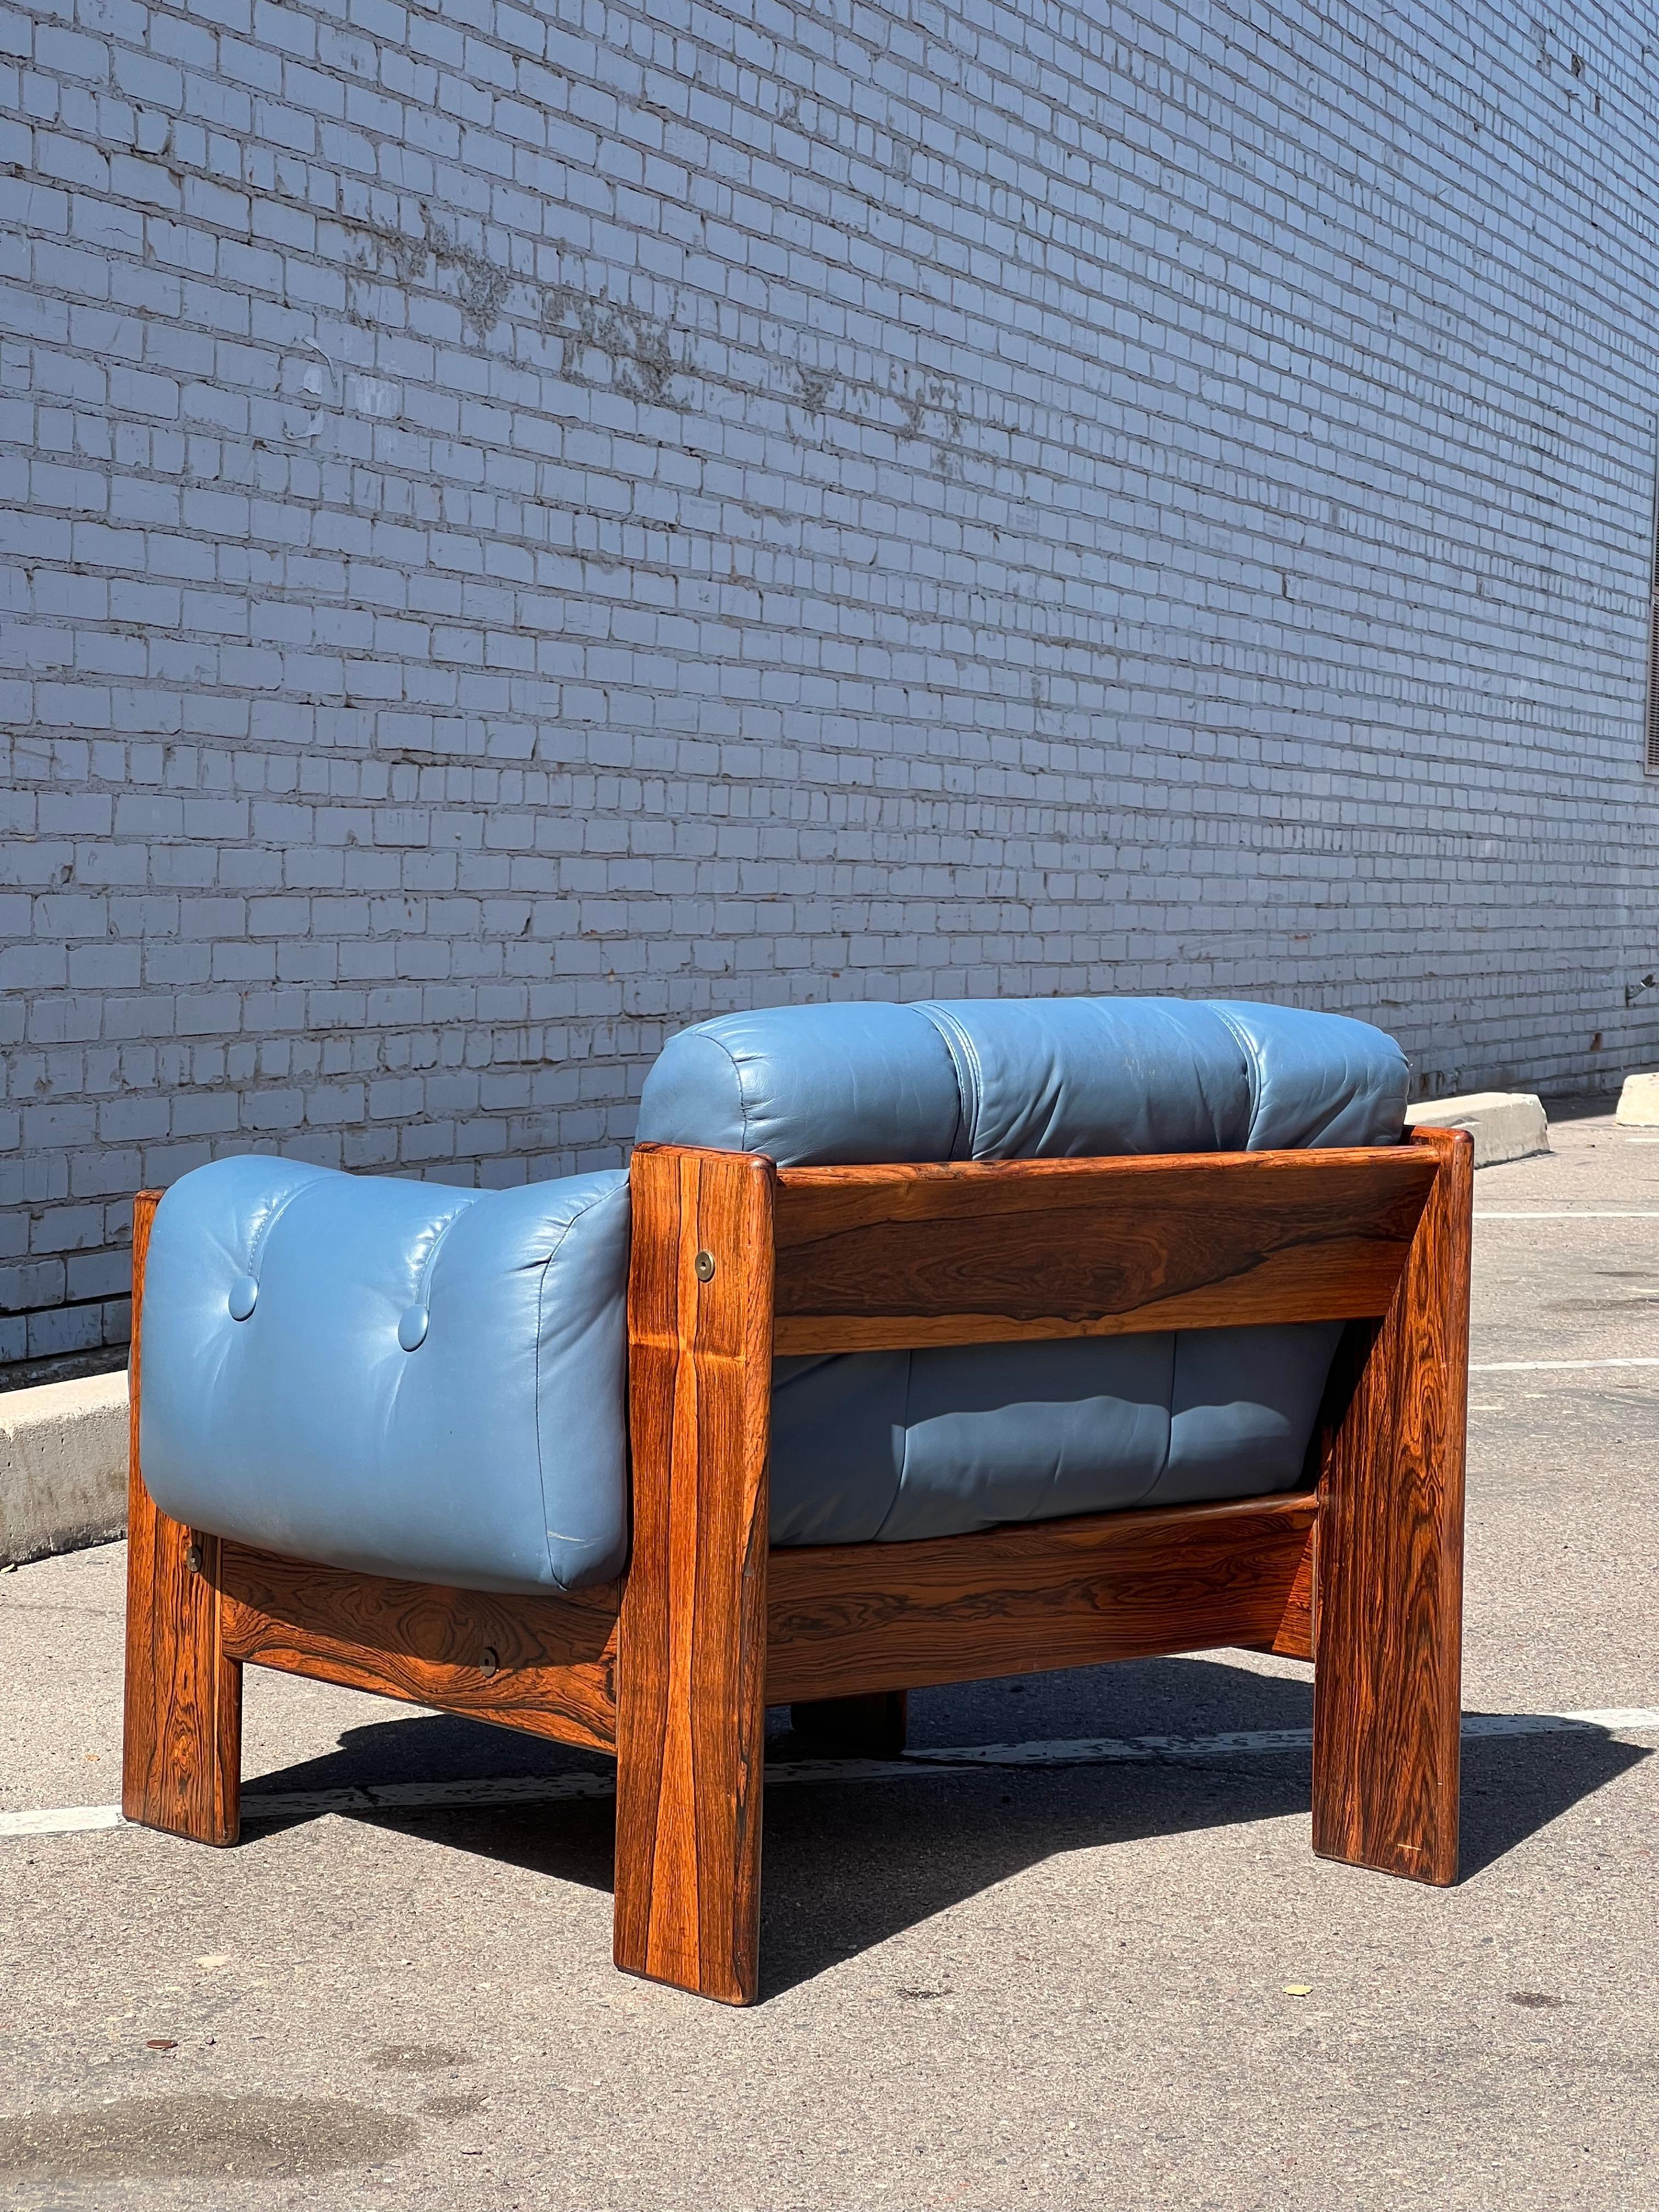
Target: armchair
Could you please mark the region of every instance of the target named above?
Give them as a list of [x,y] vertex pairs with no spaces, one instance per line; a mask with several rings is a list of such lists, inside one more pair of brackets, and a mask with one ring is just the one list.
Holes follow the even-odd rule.
[[1315,1661],[1313,1848],[1324,1856],[1443,1885],[1456,1876],[1463,1444],[1473,1146],[1462,1131],[1402,1132],[1406,1067],[1389,1039],[1344,1018],[1231,1003],[1077,1000],[788,1008],[720,1018],[671,1040],[647,1082],[631,1167],[495,1193],[362,1178],[264,1158],[218,1161],[137,1204],[125,1808],[129,1819],[210,1844],[237,1839],[241,1669],[251,1663],[325,1678],[615,1754],[617,1763],[615,1959],[619,1967],[732,2003],[756,1996],[765,1710],[780,1704],[849,1747],[902,1743],[903,1692],[920,1686],[1236,1644]]

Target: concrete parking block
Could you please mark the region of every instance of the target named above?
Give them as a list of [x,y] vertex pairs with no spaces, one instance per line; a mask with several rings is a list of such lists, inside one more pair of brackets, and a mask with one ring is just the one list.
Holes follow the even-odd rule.
[[125,1526],[128,1447],[128,1395],[126,1373],[118,1371],[0,1395],[0,1565],[18,1564],[120,1535]]
[[1468,1128],[1475,1141],[1475,1169],[1502,1164],[1550,1151],[1547,1118],[1540,1100],[1533,1094],[1484,1092],[1423,1103],[1407,1109],[1407,1127]]
[[1615,1118],[1620,1125],[1645,1127],[1659,1127],[1659,1072],[1635,1073],[1625,1078]]

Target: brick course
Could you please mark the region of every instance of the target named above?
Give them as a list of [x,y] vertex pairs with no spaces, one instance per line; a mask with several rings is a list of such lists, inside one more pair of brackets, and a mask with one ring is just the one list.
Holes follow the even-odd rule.
[[1322,4],[1057,6],[1045,0],[644,5],[41,0],[0,15],[0,709],[6,734],[0,921],[0,1362],[121,1340],[128,1194],[223,1152],[264,1148],[345,1166],[500,1184],[621,1158],[642,1073],[666,1030],[719,1009],[797,997],[1170,990],[1276,996],[1378,1019],[1413,1054],[1420,1089],[1577,1086],[1659,1058],[1659,1006],[1622,993],[1659,955],[1642,720],[1654,495],[1658,46],[1638,10]]

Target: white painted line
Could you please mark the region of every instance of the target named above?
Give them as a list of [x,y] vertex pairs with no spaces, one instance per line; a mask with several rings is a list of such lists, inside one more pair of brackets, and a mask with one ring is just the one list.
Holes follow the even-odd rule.
[[125,1824],[118,1805],[71,1807],[38,1811],[25,1811],[0,1814],[0,1835],[50,1835],[118,1827]]
[[1601,1359],[1522,1361],[1472,1364],[1468,1370],[1470,1374],[1578,1370],[1628,1368],[1659,1368],[1659,1357],[1630,1357]]
[[614,1777],[608,1773],[496,1778],[486,1781],[366,1785],[352,1789],[293,1793],[245,1794],[241,1801],[244,1819],[310,1818],[324,1814],[360,1812],[396,1812],[409,1809],[441,1809],[445,1807],[608,1798],[615,1795]]
[[1659,1211],[1617,1209],[1572,1209],[1525,1211],[1476,1210],[1473,1217],[1475,1221],[1519,1221],[1626,1219],[1659,1222]]
[[[1581,1711],[1560,1717],[1570,1723],[1600,1728],[1613,1733],[1629,1732],[1650,1732],[1659,1729],[1659,1711],[1650,1708],[1617,1708]],[[1480,1717],[1484,1723],[1494,1723],[1506,1717],[1500,1716]],[[1480,1732],[1490,1734],[1504,1732],[1494,1725],[1485,1725]]]
[[[913,1750],[904,1755],[907,1763],[927,1762],[939,1766],[1079,1765],[1209,1759],[1220,1756],[1311,1749],[1311,1728],[1248,1731],[1197,1738],[1150,1736],[1126,1740],[1091,1739]],[[1461,1732],[1466,1739],[1583,1731],[1659,1731],[1659,1708],[1632,1708],[1555,1714],[1464,1715]]]
[[[980,1769],[1203,1761],[1221,1757],[1309,1751],[1312,1742],[1311,1728],[1233,1732],[1194,1738],[1152,1735],[1132,1739],[1057,1740],[916,1749],[893,1759],[824,1759],[775,1762],[766,1766],[766,1786],[915,1778]],[[241,1808],[244,1821],[313,1818],[328,1814],[387,1813],[602,1799],[615,1795],[611,1774],[580,1773],[453,1782],[376,1784],[304,1792],[244,1794]],[[1577,1732],[1659,1733],[1659,1707],[1607,1709],[1555,1714],[1464,1715],[1462,1735],[1468,1739]],[[102,1805],[0,1814],[0,1837],[54,1835],[125,1826],[118,1807]]]

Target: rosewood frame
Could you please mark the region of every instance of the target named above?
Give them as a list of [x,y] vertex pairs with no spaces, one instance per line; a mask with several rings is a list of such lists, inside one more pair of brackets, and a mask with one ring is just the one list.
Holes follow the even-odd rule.
[[[375,1578],[269,1555],[170,1521],[144,1489],[138,1455],[143,1263],[157,1193],[135,1206],[131,1526],[124,1809],[131,1820],[221,1845],[237,1839],[243,1663],[331,1680],[617,1755],[615,1963],[623,1969],[733,2004],[756,1996],[765,1707],[793,1702],[797,1723],[843,1746],[889,1753],[902,1743],[904,1692],[923,1685],[1239,1644],[1314,1660],[1313,1846],[1317,1854],[1440,1885],[1456,1878],[1463,1471],[1473,1146],[1465,1132],[1420,1129],[1399,1147],[1377,1150],[779,1170],[762,1157],[642,1145],[634,1154],[629,1320],[634,1540],[622,1581],[572,1595],[499,1596]],[[768,1545],[770,1375],[773,1355],[1319,1319],[1348,1323],[1310,1458],[1310,1487],[1286,1496],[1061,1519],[933,1540],[780,1550]]]

